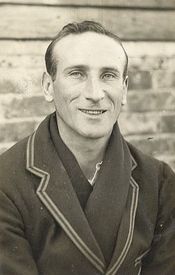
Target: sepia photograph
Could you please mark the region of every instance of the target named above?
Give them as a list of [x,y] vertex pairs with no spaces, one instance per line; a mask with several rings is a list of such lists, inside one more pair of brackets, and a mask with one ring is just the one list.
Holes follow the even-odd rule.
[[1,0],[0,5],[0,275],[171,275],[175,274],[175,0]]

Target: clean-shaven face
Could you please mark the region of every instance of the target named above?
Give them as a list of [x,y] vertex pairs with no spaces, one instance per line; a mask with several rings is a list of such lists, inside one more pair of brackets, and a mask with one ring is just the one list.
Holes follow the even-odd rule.
[[60,128],[69,134],[75,133],[73,134],[86,138],[99,138],[109,136],[121,110],[121,105],[125,102],[126,96],[126,81],[123,77],[124,66],[126,59],[123,49],[117,41],[105,35],[91,32],[87,32],[81,34],[69,35],[58,41],[54,48],[54,57],[57,61],[57,70],[56,77],[53,83],[53,94],[57,115],[59,128]]

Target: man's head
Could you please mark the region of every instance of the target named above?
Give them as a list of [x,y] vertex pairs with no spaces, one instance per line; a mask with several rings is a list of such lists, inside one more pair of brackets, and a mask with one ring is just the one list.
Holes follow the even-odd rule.
[[56,110],[60,133],[63,132],[70,136],[74,135],[88,139],[95,139],[110,136],[113,126],[117,120],[121,110],[121,105],[125,105],[127,90],[127,70],[128,58],[119,38],[106,30],[99,24],[94,22],[84,21],[86,22],[69,24],[63,28],[49,46],[46,52],[46,64],[47,72],[43,77],[43,84],[46,100],[50,101],[54,100]]
[[125,77],[127,76],[128,64],[128,57],[126,52],[119,37],[114,34],[106,29],[100,24],[96,22],[92,21],[84,21],[80,23],[72,23],[65,25],[62,29],[54,38],[49,45],[46,51],[45,56],[45,60],[47,72],[50,74],[53,80],[55,79],[57,68],[57,61],[58,61],[54,55],[54,47],[58,41],[67,36],[71,34],[79,34],[87,32],[92,32],[102,34],[112,38],[122,47],[126,58],[123,72],[123,76]]

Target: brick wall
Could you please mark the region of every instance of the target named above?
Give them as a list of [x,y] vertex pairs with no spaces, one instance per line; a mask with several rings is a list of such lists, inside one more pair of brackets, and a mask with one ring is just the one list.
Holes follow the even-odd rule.
[[130,57],[130,69],[129,76],[130,82],[128,94],[128,103],[120,118],[120,123],[123,134],[135,145],[148,154],[158,158],[167,162],[175,169],[175,80],[175,43],[171,42],[135,42],[133,43],[125,43]]
[[120,119],[120,127],[126,138],[145,152],[169,163],[175,168],[175,42],[175,24],[174,20],[175,12],[175,4],[173,0],[161,0],[157,1],[151,0],[143,1],[133,0],[117,1],[87,1],[83,0],[69,1],[46,0],[30,1],[0,1],[0,14],[1,18],[0,25],[0,152],[2,152],[19,140],[32,132],[43,118],[53,110],[53,106],[46,103],[43,97],[41,87],[41,78],[44,67],[44,52],[51,38],[61,26],[72,20],[94,19],[99,21],[118,34],[124,40],[124,44],[129,56],[129,81],[128,104],[123,110]]

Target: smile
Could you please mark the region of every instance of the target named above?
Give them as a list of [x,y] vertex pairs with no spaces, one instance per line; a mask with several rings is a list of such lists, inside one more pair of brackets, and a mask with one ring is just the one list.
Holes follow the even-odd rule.
[[99,110],[85,109],[78,109],[82,112],[90,115],[100,115],[104,113],[105,112],[107,111],[105,110]]

